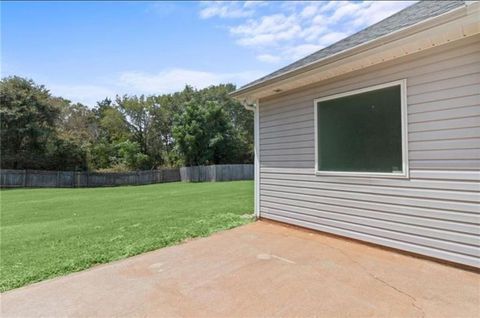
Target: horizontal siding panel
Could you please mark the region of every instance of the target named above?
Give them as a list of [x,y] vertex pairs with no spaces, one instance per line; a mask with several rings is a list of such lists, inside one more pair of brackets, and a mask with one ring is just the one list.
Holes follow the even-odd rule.
[[438,80],[442,80],[450,78],[454,78],[465,75],[477,74],[480,70],[480,66],[472,67],[472,64],[476,63],[480,63],[480,50],[471,54],[462,56],[461,59],[455,58],[452,62],[452,59],[446,61],[442,61],[443,65],[434,64],[430,64],[426,67],[420,69],[421,75],[417,74],[409,80],[409,85],[413,87],[420,84],[429,83],[433,83],[432,78]]
[[433,239],[447,240],[456,243],[445,243],[442,247],[448,250],[458,248],[458,243],[468,245],[463,247],[463,253],[480,256],[480,249],[478,249],[479,241],[476,235],[460,233],[453,231],[449,231],[434,229],[429,226],[424,227],[406,224],[399,222],[395,222],[355,215],[335,212],[318,208],[314,209],[295,207],[290,207],[284,206],[282,209],[277,207],[273,208],[263,206],[262,209],[265,213],[272,213],[277,214],[281,211],[292,213],[297,213],[322,219],[323,220],[327,219],[331,220],[357,224],[359,225],[370,226],[381,229],[410,234]]
[[263,103],[259,105],[261,105],[259,109],[261,114],[260,119],[260,123],[262,124],[269,121],[281,119],[301,114],[313,113],[313,100],[308,100],[304,102],[299,102],[295,104],[295,107],[292,107],[292,104],[289,104],[282,108],[276,109],[272,112],[265,111]]
[[[398,206],[393,205],[383,205],[370,203],[364,204],[358,204],[354,206],[345,206],[337,203],[343,203],[342,200],[331,200],[316,202],[293,200],[286,198],[271,197],[267,196],[261,200],[261,206],[284,209],[287,207],[293,211],[298,207],[303,207],[316,210],[317,209],[322,210],[334,211],[345,214],[349,214],[387,220],[416,225],[421,225],[440,229],[457,231],[469,234],[479,234],[480,216],[473,215],[447,211],[427,209],[421,209],[402,211],[398,212]],[[472,222],[464,222],[468,220]]]
[[269,156],[290,155],[302,155],[307,154],[311,156],[315,155],[314,154],[314,150],[312,147],[294,148],[287,148],[283,147],[283,148],[276,150],[272,150],[262,149],[261,152],[261,156]]
[[293,136],[304,135],[308,134],[313,135],[314,133],[314,123],[312,120],[307,126],[293,130],[287,130],[287,131],[279,129],[277,131],[269,132],[265,132],[265,134],[261,128],[260,132],[262,136],[261,140],[262,139],[274,138],[281,137],[288,137]]
[[475,181],[480,189],[480,171],[446,171],[414,170],[410,170],[410,178],[415,179],[430,179],[453,180],[462,180]]
[[261,109],[260,124],[262,125],[270,122],[279,120],[287,118],[291,118],[297,116],[301,116],[307,114],[313,114],[313,102],[310,104],[306,104],[301,107],[297,107],[293,109],[290,107],[283,111],[284,112],[280,111],[273,113],[269,114],[265,114],[265,113],[262,108],[262,111]]
[[316,173],[313,167],[310,168],[280,168],[282,169],[274,168],[261,168],[260,171],[262,173],[276,173],[295,174],[301,174],[308,175]]
[[446,140],[454,139],[471,138],[480,138],[480,127],[470,127],[468,128],[450,129],[435,131],[429,131],[409,132],[408,138],[409,142],[416,141]]
[[312,137],[310,140],[300,141],[288,142],[284,142],[286,141],[280,139],[278,143],[268,144],[261,144],[261,148],[260,151],[269,150],[291,149],[306,148],[313,148],[314,146],[314,141]]
[[[409,95],[424,94],[430,92],[436,92],[442,90],[456,88],[471,85],[475,83],[478,84],[480,83],[480,73],[467,74],[470,72],[466,72],[465,74],[457,74],[454,78],[453,75],[446,78],[442,78],[432,77],[430,81],[415,85],[409,85],[408,92]],[[478,72],[480,71],[480,67],[471,67],[471,70]],[[480,59],[476,62],[480,64]]]
[[421,189],[433,189],[459,191],[463,191],[480,192],[480,186],[475,182],[469,182],[445,180],[430,180],[408,179],[369,178],[355,177],[339,177],[315,176],[313,169],[305,169],[297,173],[289,173],[289,169],[283,169],[261,168],[262,180],[271,179],[285,181],[303,181],[329,183],[335,183],[359,185],[364,185],[382,187],[401,187]]
[[314,156],[311,152],[310,154],[304,154],[284,155],[261,155],[264,161],[268,162],[269,161],[309,161],[314,162]]
[[452,149],[448,150],[429,150],[409,151],[409,159],[412,160],[420,159],[421,160],[427,160],[442,159],[446,160],[450,159],[471,160],[476,160],[480,159],[480,149]]
[[408,101],[408,113],[413,114],[427,112],[434,112],[443,110],[454,109],[472,106],[479,105],[480,103],[480,94],[475,94],[475,95],[459,97],[455,98],[447,99],[440,101],[436,101],[414,104]]
[[414,104],[426,102],[437,101],[459,97],[474,95],[478,94],[478,83],[473,83],[475,84],[460,86],[462,87],[457,87],[438,91],[430,92],[414,95],[408,94],[407,100],[409,104]]
[[430,111],[421,113],[417,113],[409,114],[408,119],[408,123],[413,124],[411,123],[425,122],[437,120],[442,120],[475,116],[480,116],[480,99],[478,105],[471,106],[452,109]]
[[261,138],[260,143],[261,147],[261,150],[264,145],[281,145],[282,143],[303,142],[313,142],[315,136],[311,133],[305,133],[307,134],[303,134],[285,137],[283,137]]
[[263,161],[262,159],[261,166],[262,167],[266,167],[287,168],[310,168],[314,166],[314,162],[310,161],[283,161],[279,162],[273,161]]
[[409,144],[409,150],[415,151],[426,150],[437,150],[460,149],[480,149],[480,138],[467,138],[463,139],[439,140],[435,140],[411,142]]
[[429,131],[436,130],[441,130],[454,129],[476,127],[480,127],[480,119],[479,115],[474,117],[463,118],[457,119],[452,119],[433,121],[417,123],[412,123],[408,125],[409,132]]
[[467,213],[463,212],[448,211],[440,209],[420,208],[416,207],[404,206],[398,204],[382,203],[367,201],[360,202],[347,199],[329,197],[300,195],[296,194],[291,194],[287,196],[282,193],[270,192],[262,195],[262,199],[261,202],[266,201],[279,203],[294,202],[300,206],[305,206],[310,208],[313,203],[324,204],[340,206],[348,208],[360,208],[389,213],[395,213],[401,215],[407,215],[430,216],[434,213],[438,213],[436,219],[447,221],[452,221],[478,225],[480,221],[478,214]]
[[281,193],[287,197],[292,194],[314,196],[323,196],[337,198],[343,198],[352,200],[367,201],[383,203],[388,203],[406,205],[416,207],[439,209],[463,212],[475,213],[479,213],[479,208],[478,204],[453,201],[415,198],[410,197],[390,196],[352,192],[346,192],[331,190],[325,190],[319,191],[314,189],[300,188],[262,184],[261,187],[265,194],[272,193]]
[[[480,171],[453,171],[419,170],[410,169],[410,180],[423,179],[438,179],[444,182],[471,181],[476,187],[480,187],[479,181],[480,181]],[[310,167],[295,167],[287,169],[279,169],[272,167],[265,167],[261,168],[261,173],[273,173],[280,172],[284,174],[315,175],[314,166]],[[387,179],[383,179],[370,177],[362,178],[350,178],[350,180],[366,180],[373,182],[377,182],[383,180],[389,180]],[[348,179],[348,177],[339,177],[342,179]],[[399,181],[401,179],[395,179],[395,181]],[[326,179],[328,177],[321,177]]]
[[480,170],[480,160],[415,160],[410,162],[410,168],[420,170],[420,169],[431,170]]
[[285,118],[272,120],[267,122],[261,123],[260,122],[260,127],[263,128],[274,127],[280,125],[284,125],[313,120],[313,105],[312,105],[310,110],[305,114],[300,114],[302,115],[296,114],[289,114],[289,116]]
[[[361,193],[377,195],[394,195],[398,197],[425,198],[427,199],[440,200],[466,201],[474,203],[480,203],[480,194],[477,192],[434,190],[420,189],[401,187],[373,186],[350,184],[342,184],[318,182],[299,181],[287,180],[282,180],[263,178],[260,183],[263,185],[287,186],[301,189],[306,189],[304,193],[308,193],[315,190],[328,191],[338,191],[342,193],[337,195],[338,196],[347,195],[352,192],[357,193]],[[282,190],[287,192],[287,189]],[[480,213],[479,209],[476,210]]]
[[365,241],[390,247],[438,258],[444,259],[468,265],[478,267],[479,262],[478,258],[454,252],[450,252],[435,248],[426,247],[415,243],[410,240],[406,241],[403,241],[370,234],[368,229],[365,229],[361,232],[346,230],[336,226],[325,225],[314,222],[303,221],[290,217],[286,217],[270,214],[262,214],[262,217],[299,226],[313,229],[351,238]]
[[314,127],[314,121],[313,117],[309,116],[311,117],[308,120],[304,121],[287,124],[282,125],[278,125],[267,127],[266,128],[262,127],[260,128],[263,134],[266,134],[272,132],[285,131],[296,130],[300,128],[309,127]]

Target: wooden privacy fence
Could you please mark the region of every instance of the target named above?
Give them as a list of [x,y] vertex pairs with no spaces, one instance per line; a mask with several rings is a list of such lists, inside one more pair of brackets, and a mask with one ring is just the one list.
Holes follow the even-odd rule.
[[190,182],[211,181],[249,180],[254,178],[254,169],[252,164],[221,165],[190,167],[177,168],[116,173],[85,172],[63,171],[27,170],[18,170],[4,169],[0,170],[0,188],[42,187],[62,188],[116,186],[127,185],[142,185],[167,182],[184,181]]
[[213,181],[222,181],[245,180],[254,180],[254,164],[229,164],[227,165],[220,165],[200,166],[184,167],[180,168],[180,173],[182,181],[192,182]]
[[141,185],[166,182],[181,181],[180,176],[179,169],[167,169],[140,171],[136,171],[121,173],[107,173],[85,172],[63,171],[25,170],[16,170],[2,169],[0,175],[0,187],[6,188],[25,187],[57,187],[61,188],[84,187],[118,186],[123,185]]

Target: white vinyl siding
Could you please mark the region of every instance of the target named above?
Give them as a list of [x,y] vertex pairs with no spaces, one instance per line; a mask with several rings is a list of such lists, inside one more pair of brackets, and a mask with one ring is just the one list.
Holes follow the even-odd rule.
[[[480,268],[480,36],[469,38],[331,80],[260,101],[260,217],[272,219],[426,255],[473,266]],[[409,179],[360,178],[344,176],[315,176],[314,99],[406,78],[407,82],[408,150]]]

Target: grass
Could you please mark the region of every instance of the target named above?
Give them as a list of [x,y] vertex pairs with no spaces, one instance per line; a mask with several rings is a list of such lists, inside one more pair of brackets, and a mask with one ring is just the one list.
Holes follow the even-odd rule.
[[1,269],[0,290],[4,291],[49,278],[85,269],[94,265],[124,258],[144,252],[175,244],[189,238],[205,236],[217,231],[227,229],[249,222],[253,212],[253,181],[238,181],[215,183],[175,183],[130,187],[78,189],[21,189],[0,191],[1,201],[0,247],[1,251],[0,265]]

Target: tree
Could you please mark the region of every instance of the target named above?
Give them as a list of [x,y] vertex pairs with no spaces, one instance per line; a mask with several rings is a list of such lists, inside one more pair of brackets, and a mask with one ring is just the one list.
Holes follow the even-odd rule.
[[231,84],[223,84],[197,90],[188,85],[181,91],[170,94],[143,96],[117,96],[114,101],[107,98],[98,102],[93,109],[79,103],[72,103],[67,99],[52,96],[44,86],[35,84],[32,80],[9,76],[0,82],[1,96],[1,164],[3,168],[54,169],[150,169],[162,166],[170,166],[218,163],[247,163],[253,161],[253,114],[244,109],[241,104],[231,98],[228,94],[236,88]]
[[54,106],[51,102],[51,97],[49,92],[43,85],[36,85],[33,81],[16,76],[1,79],[0,86],[1,145],[2,157],[1,163],[3,168],[11,168],[15,169],[19,168],[36,167],[36,161],[43,161],[47,150],[46,148],[47,140],[56,133],[54,125],[59,113],[59,108]]
[[1,127],[0,131],[1,145],[1,168],[26,169],[45,169],[85,167],[86,162],[84,150],[78,147],[71,141],[60,138],[56,128],[59,124],[62,107],[68,107],[70,101],[60,98],[52,97],[48,90],[42,85],[38,85],[31,80],[15,76],[5,78],[0,81],[0,105]]
[[124,117],[131,133],[131,140],[139,144],[141,152],[147,155],[150,159],[150,166],[154,167],[162,162],[161,150],[159,146],[162,144],[158,141],[158,137],[152,130],[153,126],[152,123],[152,113],[157,106],[154,102],[153,98],[142,95],[140,97],[123,95],[123,97],[116,96],[116,108]]
[[93,111],[86,106],[80,103],[72,104],[68,101],[61,108],[60,116],[57,128],[61,136],[65,139],[69,139],[80,145],[86,145],[94,143],[99,138],[99,126]]
[[116,145],[119,160],[118,163],[127,167],[130,169],[148,169],[149,161],[148,156],[140,151],[140,147],[138,143],[129,141],[125,141]]
[[173,132],[176,143],[177,149],[183,159],[183,163],[188,166],[199,165],[228,163],[235,158],[237,154],[236,143],[236,137],[233,128],[221,106],[213,102],[206,102],[204,105],[197,101],[192,101],[187,104],[183,113],[177,116]]
[[131,132],[130,132],[127,120],[117,107],[112,102],[110,99],[107,98],[99,102],[97,102],[97,106],[92,110],[95,115],[97,121],[99,126],[99,134],[98,138],[104,142],[119,142],[131,139]]
[[233,92],[236,88],[234,84],[220,84],[218,85],[209,87],[198,91],[199,98],[204,102],[209,101],[213,101],[219,104],[225,111],[229,120],[230,121],[237,136],[238,158],[234,161],[241,163],[252,163],[254,151],[253,147],[254,135],[253,112],[246,110],[240,103],[229,96],[229,93]]

